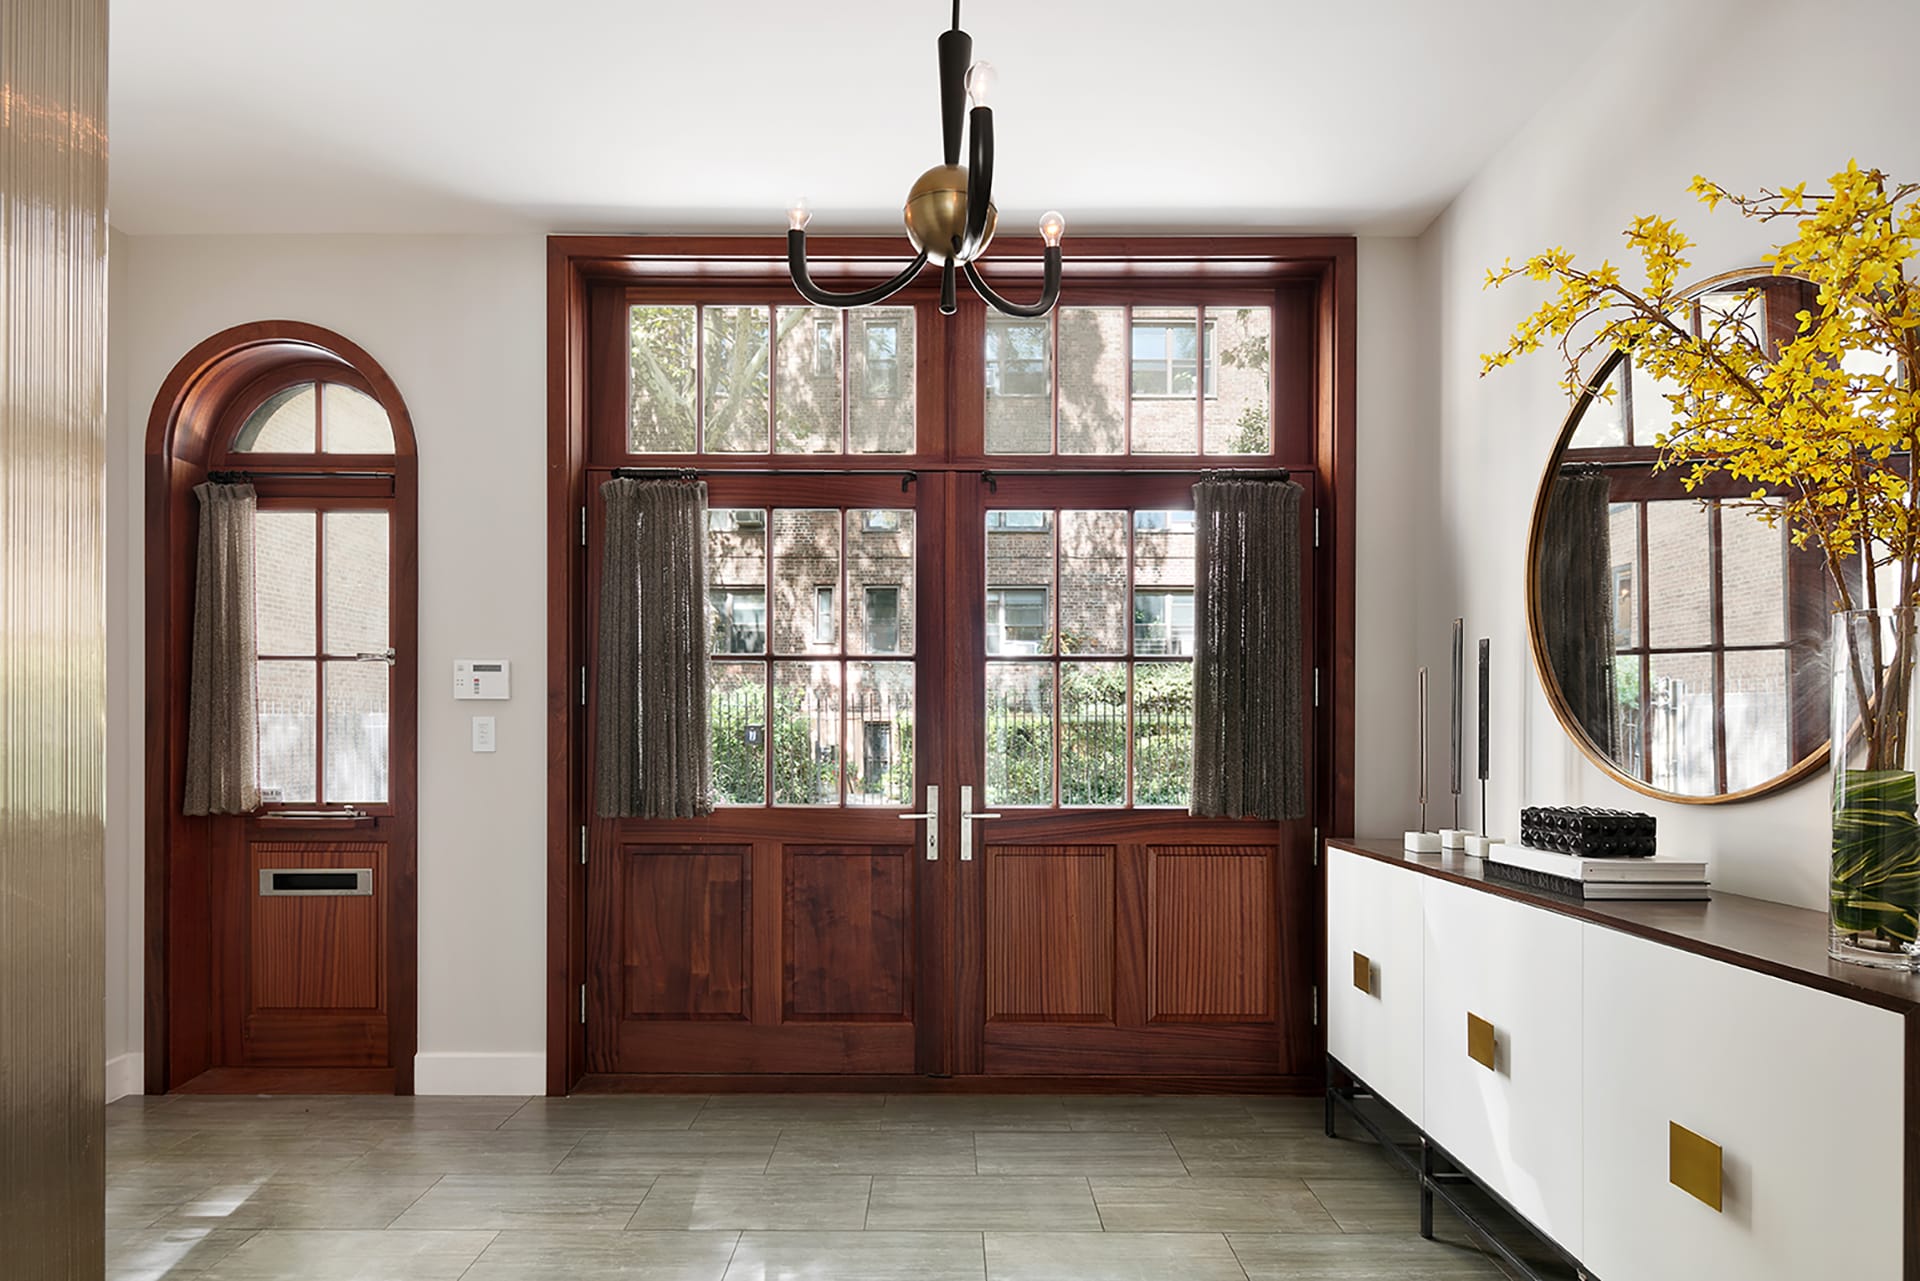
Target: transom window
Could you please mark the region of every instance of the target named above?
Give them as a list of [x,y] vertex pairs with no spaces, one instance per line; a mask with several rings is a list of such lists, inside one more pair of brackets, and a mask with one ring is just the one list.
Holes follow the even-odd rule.
[[705,455],[904,454],[915,450],[915,311],[909,307],[870,307],[850,314],[859,327],[848,363],[839,359],[843,317],[838,311],[803,306],[643,305],[628,310],[628,392],[626,446],[630,454]]
[[233,438],[232,452],[246,454],[394,454],[395,448],[393,429],[386,412],[374,398],[355,387],[339,382],[301,382],[274,392],[247,416]]
[[1089,306],[1057,308],[1047,319],[1034,321],[987,318],[985,361],[985,449],[988,454],[1073,455],[1260,455],[1274,450],[1273,308],[1269,306]]
[[[906,805],[912,788],[915,684],[914,668],[915,514],[911,509],[715,508],[710,512],[708,562],[715,617],[710,665],[710,750],[716,800],[730,806]],[[842,620],[841,599],[857,602]]]
[[1163,510],[1009,509],[990,513],[986,538],[986,802],[995,806],[1185,806],[1191,793],[1193,513]]

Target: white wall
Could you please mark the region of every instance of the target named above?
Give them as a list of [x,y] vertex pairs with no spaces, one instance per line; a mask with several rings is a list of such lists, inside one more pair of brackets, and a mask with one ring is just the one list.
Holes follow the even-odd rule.
[[[1774,237],[1726,210],[1710,215],[1685,193],[1692,175],[1703,172],[1738,192],[1810,179],[1814,191],[1851,157],[1909,180],[1920,175],[1920,135],[1901,103],[1920,41],[1920,7],[1907,0],[1703,0],[1651,7],[1640,25],[1619,27],[1598,56],[1487,166],[1421,240],[1421,256],[1436,288],[1438,351],[1439,510],[1437,527],[1416,542],[1423,580],[1468,621],[1469,636],[1492,635],[1496,661],[1494,826],[1512,832],[1524,803],[1585,803],[1650,808],[1659,816],[1663,850],[1707,855],[1721,888],[1823,909],[1827,823],[1824,775],[1776,797],[1727,807],[1651,803],[1589,766],[1559,729],[1526,657],[1524,556],[1531,502],[1566,405],[1550,353],[1480,380],[1478,354],[1496,347],[1540,295],[1518,287],[1486,294],[1480,286],[1487,268],[1559,243],[1584,257],[1623,260],[1620,232],[1636,213],[1672,215],[1699,245],[1693,255],[1697,277],[1755,263]],[[1444,664],[1445,627],[1422,617],[1419,626],[1426,662]]]
[[[247,321],[293,318],[331,328],[364,347],[391,375],[409,406],[420,452],[419,1090],[434,1092],[529,1093],[544,1090],[545,822],[545,245],[541,237],[129,237],[113,238],[111,389],[110,545],[119,553],[109,572],[112,750],[109,765],[109,1055],[138,1054],[141,1038],[143,684],[134,639],[143,616],[141,459],[147,415],[163,378],[182,355],[213,332]],[[514,697],[484,709],[498,718],[498,752],[471,754],[467,705],[449,696],[455,657],[503,657],[513,660]]]

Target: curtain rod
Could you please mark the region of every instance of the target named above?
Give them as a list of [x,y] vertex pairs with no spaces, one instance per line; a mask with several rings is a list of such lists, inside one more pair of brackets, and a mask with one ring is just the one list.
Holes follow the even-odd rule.
[[218,484],[245,483],[260,479],[322,480],[326,479],[377,480],[393,480],[395,475],[390,472],[368,471],[344,471],[298,470],[276,471],[212,470],[207,473],[208,481]]
[[678,468],[631,468],[617,467],[610,470],[612,479],[679,480],[689,483],[702,477],[736,475],[765,477],[800,478],[816,476],[859,477],[879,477],[899,475],[903,493],[917,480],[917,472],[912,470],[899,471],[851,469],[724,468],[720,469]]

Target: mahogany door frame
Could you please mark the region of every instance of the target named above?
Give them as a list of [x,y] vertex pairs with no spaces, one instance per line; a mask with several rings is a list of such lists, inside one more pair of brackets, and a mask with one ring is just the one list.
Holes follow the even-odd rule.
[[[273,319],[236,326],[210,336],[181,358],[162,383],[150,411],[144,449],[145,521],[144,1015],[145,1093],[162,1094],[185,1087],[218,1092],[368,1092],[412,1094],[417,1043],[417,638],[418,520],[416,440],[404,400],[390,376],[369,353],[339,333],[304,322]],[[193,848],[185,818],[178,803],[183,786],[198,507],[191,492],[215,464],[235,414],[257,397],[261,380],[294,371],[355,386],[381,403],[393,427],[396,448],[390,456],[327,455],[328,464],[349,471],[375,466],[391,473],[393,610],[390,625],[395,650],[411,655],[410,680],[395,679],[389,704],[392,722],[416,727],[390,756],[390,813],[402,823],[388,850],[386,935],[389,1068],[225,1068],[212,1062],[216,948],[211,946],[213,899],[174,892],[175,882],[194,873],[180,862]],[[256,471],[311,470],[264,453]],[[279,834],[295,839],[316,829],[290,821]],[[348,837],[356,829],[335,823],[320,830]]]
[[[586,1059],[578,993],[585,980],[586,886],[579,836],[587,811],[585,750],[588,721],[578,695],[586,660],[587,594],[580,514],[586,502],[592,406],[590,355],[590,302],[597,285],[761,286],[785,280],[787,253],[784,236],[550,236],[547,243],[548,559],[547,1089],[564,1096],[584,1081]],[[1314,792],[1321,837],[1352,834],[1354,815],[1357,247],[1352,237],[1217,236],[1213,237],[1084,237],[1071,242],[1065,270],[1065,298],[1119,293],[1144,280],[1179,280],[1201,290],[1291,283],[1310,287],[1315,392],[1311,423],[1320,535],[1315,611],[1321,623],[1314,660],[1322,675],[1323,711],[1316,728]],[[890,274],[903,254],[896,237],[818,237],[809,242],[811,272],[831,287]],[[648,1079],[646,1088],[847,1088],[845,1078],[705,1077]],[[1037,245],[996,245],[989,274],[1017,289],[1037,279],[1041,260]],[[1022,1078],[863,1079],[870,1088],[1018,1090]],[[1086,458],[1073,460],[1076,470],[1233,467],[1235,459]],[[976,471],[993,464],[964,449],[938,458],[874,459],[875,467]],[[1116,1083],[1085,1082],[1086,1089],[1196,1086],[1196,1081],[1125,1078]],[[778,459],[784,471],[845,468],[845,456]]]

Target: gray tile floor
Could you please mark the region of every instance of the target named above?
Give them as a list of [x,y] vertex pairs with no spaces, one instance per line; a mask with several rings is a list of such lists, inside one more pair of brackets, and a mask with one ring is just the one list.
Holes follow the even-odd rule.
[[108,1277],[127,1281],[193,1276],[213,1281],[1033,1281],[1444,1281],[1503,1276],[1457,1223],[1442,1222],[1439,1242],[1419,1239],[1414,1184],[1366,1141],[1324,1139],[1318,1100],[1270,1098],[730,1095],[488,1099],[335,1097],[126,1099],[108,1108]]

